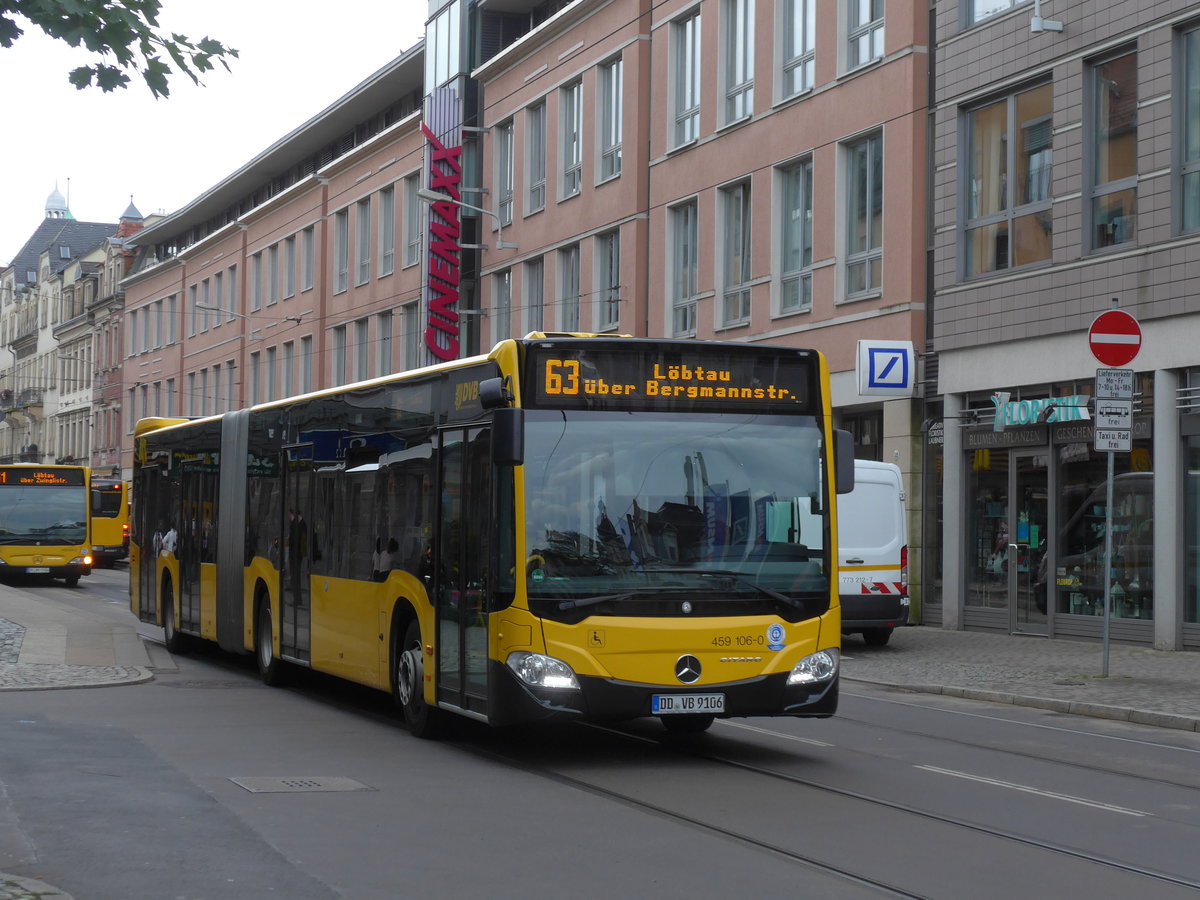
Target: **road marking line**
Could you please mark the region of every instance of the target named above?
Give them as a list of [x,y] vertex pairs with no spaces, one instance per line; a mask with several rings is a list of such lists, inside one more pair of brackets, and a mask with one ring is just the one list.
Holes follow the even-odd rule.
[[729,727],[738,728],[788,740],[820,747],[833,747],[833,744],[817,740],[794,736],[783,733],[745,724],[726,721],[720,723]]
[[918,765],[916,768],[937,774],[941,774],[1038,795],[1046,797],[1128,815],[1143,817],[1150,815],[1149,813],[1125,808],[1101,802],[1043,790],[1018,784],[931,766]]

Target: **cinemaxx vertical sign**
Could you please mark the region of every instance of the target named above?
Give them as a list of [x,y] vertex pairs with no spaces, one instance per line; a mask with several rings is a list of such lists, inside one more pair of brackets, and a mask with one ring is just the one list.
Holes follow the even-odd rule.
[[428,303],[423,342],[431,354],[439,360],[452,360],[458,358],[460,351],[460,315],[458,311],[462,278],[461,247],[461,216],[462,146],[446,146],[423,122],[422,130],[429,145],[429,190],[445,194],[447,199],[432,203],[428,229],[427,279]]

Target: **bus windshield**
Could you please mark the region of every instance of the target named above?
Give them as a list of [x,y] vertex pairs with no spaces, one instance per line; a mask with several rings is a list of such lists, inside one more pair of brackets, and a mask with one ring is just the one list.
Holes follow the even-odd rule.
[[87,536],[87,489],[81,485],[10,485],[0,486],[0,543],[15,544],[68,544],[85,542]]
[[527,415],[525,467],[526,523],[526,583],[531,606],[544,616],[579,608],[590,614],[626,615],[651,595],[672,603],[691,600],[698,614],[738,614],[733,607],[752,601],[767,605],[803,607],[805,615],[818,614],[829,606],[828,517],[822,510],[821,430],[814,417],[778,415],[530,410]]

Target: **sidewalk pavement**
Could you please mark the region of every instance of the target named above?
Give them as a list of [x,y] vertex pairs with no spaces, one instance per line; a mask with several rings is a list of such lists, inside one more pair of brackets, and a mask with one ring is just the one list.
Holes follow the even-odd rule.
[[[902,689],[1041,708],[1061,712],[1200,732],[1200,651],[1158,651],[1139,646],[1110,644],[1108,676],[1103,678],[1103,644],[981,632],[946,631],[939,628],[918,626],[897,629],[886,647],[867,647],[857,635],[843,640],[843,682],[867,682]],[[152,660],[131,618],[129,625],[91,615],[61,601],[0,584],[0,691],[111,686],[149,681],[153,676]],[[41,882],[0,872],[0,900],[72,899]]]

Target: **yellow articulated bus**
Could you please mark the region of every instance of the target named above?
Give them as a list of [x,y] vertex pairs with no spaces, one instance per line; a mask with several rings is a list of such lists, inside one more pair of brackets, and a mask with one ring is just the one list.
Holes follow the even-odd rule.
[[128,485],[118,479],[95,477],[91,479],[90,525],[93,556],[97,565],[111,567],[114,562],[127,557],[129,548],[129,510]]
[[86,467],[53,465],[13,464],[0,466],[0,577],[29,576],[46,579],[63,578],[68,586],[76,586],[81,576],[90,574],[93,563],[89,531],[89,512],[90,470]]
[[293,666],[311,668],[392,693],[415,735],[432,736],[449,713],[497,724],[561,719],[610,721],[657,715],[669,731],[700,732],[719,716],[831,716],[837,708],[840,634],[835,545],[836,493],[854,485],[851,436],[831,428],[827,367],[817,351],[726,343],[537,334],[502,342],[487,354],[197,420],[144,420],[136,428],[131,607],[142,620],[163,626],[169,648],[198,637],[256,657],[262,679],[275,684]]

